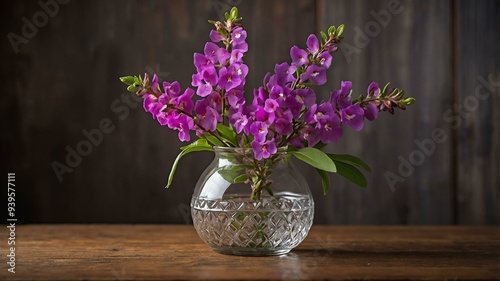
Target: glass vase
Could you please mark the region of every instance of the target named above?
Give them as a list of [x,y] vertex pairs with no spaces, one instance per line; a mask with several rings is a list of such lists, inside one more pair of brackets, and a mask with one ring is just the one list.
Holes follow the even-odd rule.
[[196,186],[191,202],[191,209],[194,227],[202,240],[216,251],[224,254],[243,255],[274,255],[285,254],[298,245],[305,239],[312,224],[314,213],[314,202],[307,183],[304,177],[291,161],[291,155],[284,151],[279,151],[268,159],[256,160],[251,149],[215,147],[215,158],[201,176]]

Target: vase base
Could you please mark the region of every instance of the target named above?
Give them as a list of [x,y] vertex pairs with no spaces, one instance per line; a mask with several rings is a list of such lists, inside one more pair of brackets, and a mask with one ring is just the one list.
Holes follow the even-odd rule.
[[254,249],[248,248],[250,249],[242,248],[214,248],[214,252],[215,251],[219,253],[227,255],[246,256],[272,256],[283,255],[289,253],[291,249]]

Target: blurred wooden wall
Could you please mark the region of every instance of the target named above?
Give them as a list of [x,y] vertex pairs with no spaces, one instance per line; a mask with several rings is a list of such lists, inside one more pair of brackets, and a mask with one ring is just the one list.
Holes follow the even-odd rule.
[[[389,81],[417,99],[417,104],[395,116],[384,114],[358,134],[346,128],[343,140],[327,149],[333,152],[354,154],[364,159],[374,169],[368,176],[369,188],[361,189],[334,175],[329,195],[323,196],[319,179],[314,170],[303,166],[316,200],[316,224],[498,224],[500,219],[500,51],[498,35],[500,31],[500,1],[450,1],[424,0],[418,1],[304,0],[296,1],[274,0],[140,1],[124,0],[60,1],[57,7],[48,5],[51,15],[43,16],[42,7],[35,1],[6,0],[1,3],[1,69],[2,173],[15,172],[17,177],[17,211],[20,222],[60,222],[189,223],[188,204],[197,179],[212,158],[210,153],[191,154],[183,158],[172,188],[164,190],[168,172],[181,144],[175,133],[157,124],[127,92],[117,78],[124,75],[158,71],[161,79],[178,80],[184,88],[190,84],[193,52],[201,52],[211,27],[206,19],[219,19],[225,9],[237,4],[249,35],[250,50],[245,59],[251,70],[246,85],[257,88],[266,72],[272,71],[275,63],[289,60],[289,48],[295,44],[304,47],[307,35],[342,23],[346,25],[344,44],[336,54],[333,70],[329,74],[329,83],[319,91],[324,99],[343,80],[353,80],[355,92],[363,93],[371,80],[384,84]],[[86,138],[82,130],[93,133],[96,143],[82,160],[68,159],[76,165],[59,181],[51,166],[56,162],[66,165],[67,147],[74,149]],[[34,20],[39,26],[36,31],[25,28],[24,40],[12,44],[13,34],[23,36],[23,25]],[[101,126],[104,131],[101,142],[95,130]]]

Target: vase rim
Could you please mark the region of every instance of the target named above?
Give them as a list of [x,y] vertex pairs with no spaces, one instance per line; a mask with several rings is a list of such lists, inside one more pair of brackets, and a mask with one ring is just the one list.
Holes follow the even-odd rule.
[[[235,153],[236,152],[241,151],[246,154],[247,153],[251,153],[253,152],[252,148],[231,147],[220,146],[213,146],[214,151],[217,152]],[[275,155],[283,155],[288,154],[288,147],[286,146],[284,147],[279,147],[276,152]]]

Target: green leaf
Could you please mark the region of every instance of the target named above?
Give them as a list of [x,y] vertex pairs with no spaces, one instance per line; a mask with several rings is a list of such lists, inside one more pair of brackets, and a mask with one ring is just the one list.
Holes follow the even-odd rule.
[[207,21],[211,24],[215,24],[217,22],[213,20],[209,20]]
[[180,159],[185,155],[192,152],[201,151],[213,151],[213,147],[209,145],[206,139],[200,139],[186,146],[182,147],[181,146],[181,151],[177,157],[176,158],[171,169],[166,187],[166,188],[170,187],[171,184],[178,164]]
[[321,31],[320,32],[321,36],[325,42],[329,39],[328,38],[325,32]]
[[221,28],[219,29],[218,30],[219,34],[220,34],[225,38],[227,38],[229,35],[228,31],[222,28]]
[[369,166],[363,161],[359,158],[352,155],[346,154],[327,154],[332,160],[341,162],[355,166],[357,166],[362,168],[368,172],[372,172]]
[[218,171],[219,175],[221,175],[227,182],[231,183],[235,183],[235,180],[239,175],[240,177],[240,173],[231,169],[222,169]]
[[268,193],[270,196],[274,197],[274,193],[273,192],[269,185],[265,185],[267,186],[264,186],[264,188]]
[[127,87],[127,90],[130,92],[136,92],[141,88],[137,87],[136,87],[132,85],[131,85]]
[[338,161],[334,161],[337,169],[337,173],[349,180],[357,185],[361,187],[367,187],[367,181],[364,175],[355,167],[349,164],[342,162]]
[[336,31],[336,35],[337,37],[341,37],[343,35],[344,29],[344,27],[345,29],[344,24],[342,24],[338,26]]
[[236,164],[231,166],[231,169],[235,171],[240,171],[246,168],[251,169],[253,168],[253,166],[248,164]]
[[248,177],[242,170],[246,168],[252,168],[252,165],[240,164],[238,165],[233,165],[228,168],[223,168],[219,170],[218,171],[219,174],[227,181],[231,183],[240,183],[245,181],[249,178]]
[[222,123],[218,123],[216,129],[217,127],[217,131],[221,134],[223,138],[229,142],[234,146],[236,146],[237,142],[236,137],[237,137],[236,132],[227,126],[223,125]]
[[124,76],[126,77],[121,77],[119,78],[121,82],[126,83],[124,84],[130,85],[134,84],[135,80],[136,79],[132,76]]
[[335,26],[330,26],[328,29],[328,35],[332,36],[330,35],[335,34],[336,30]]
[[322,179],[322,183],[324,195],[326,195],[329,189],[330,185],[330,178],[328,172],[324,171],[325,170],[316,169]]
[[300,160],[318,169],[323,170],[327,172],[337,172],[335,164],[330,157],[322,151],[318,149],[310,147],[306,147],[296,151],[292,151],[292,154]]
[[230,14],[226,12],[225,13],[225,19],[228,20],[230,19]]
[[241,183],[245,182],[248,178],[248,175],[244,174],[243,174],[241,175],[240,175],[234,178],[234,183]]
[[414,104],[416,100],[414,98],[410,97],[408,98],[407,98],[402,101],[403,103],[404,104],[408,106],[413,104],[413,102]]
[[208,135],[204,136],[208,141],[210,143],[214,146],[224,147],[225,145],[219,140],[215,137],[211,135]]
[[384,87],[382,91],[379,93],[379,97],[383,97],[387,96],[389,88],[390,82],[388,82]]
[[234,19],[238,18],[238,11],[237,7],[232,7],[232,8],[230,12],[231,17],[234,21]]

